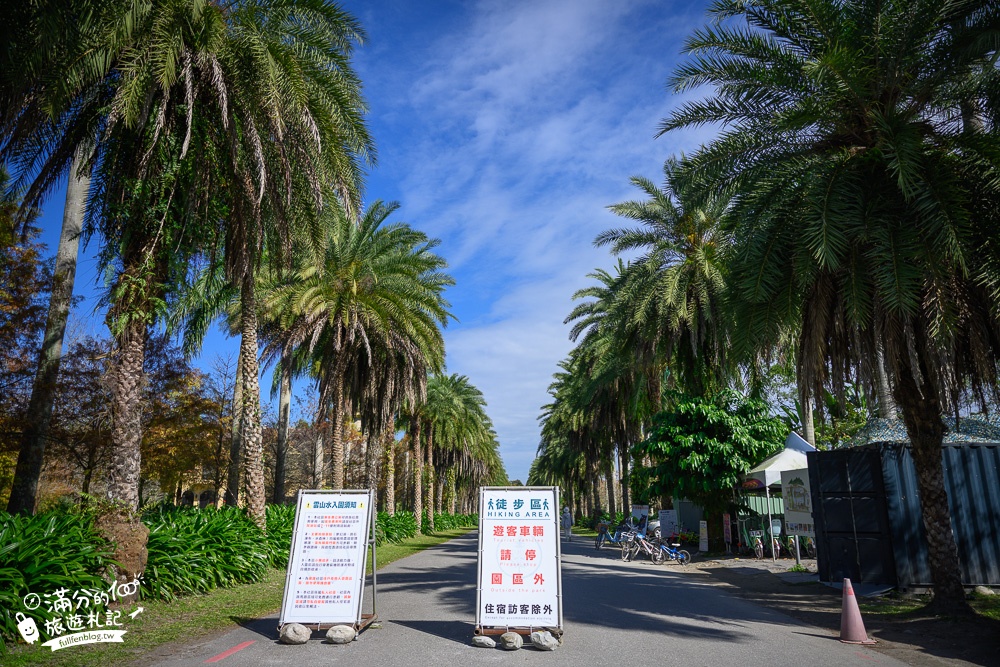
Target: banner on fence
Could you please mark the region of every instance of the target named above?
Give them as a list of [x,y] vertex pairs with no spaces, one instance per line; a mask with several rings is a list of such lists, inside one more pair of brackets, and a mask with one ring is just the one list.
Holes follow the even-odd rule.
[[791,535],[815,537],[815,528],[812,513],[812,508],[808,469],[805,468],[781,472],[782,493],[784,500],[784,515],[786,532]]
[[559,496],[557,487],[480,487],[479,543],[476,632],[482,632],[489,628],[562,628],[559,516]]
[[279,625],[293,622],[305,624],[360,624],[367,552],[373,519],[373,494],[368,490],[347,490],[337,491],[303,490],[299,492]]

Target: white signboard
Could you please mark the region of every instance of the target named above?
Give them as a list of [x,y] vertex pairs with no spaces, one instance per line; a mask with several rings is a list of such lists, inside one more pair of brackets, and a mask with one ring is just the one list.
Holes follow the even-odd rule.
[[782,491],[784,502],[784,513],[786,531],[790,535],[797,535],[811,537],[815,537],[815,528],[812,515],[811,493],[809,483],[808,469],[798,469],[794,470],[781,472]]
[[699,523],[699,552],[708,552],[708,528],[707,521],[701,520]]
[[295,622],[305,624],[354,624],[360,621],[367,549],[372,515],[372,495],[368,490],[348,491],[322,491],[304,490],[299,492],[291,549],[279,625]]
[[479,554],[476,627],[548,627],[561,629],[562,623],[558,489],[554,487],[482,487],[480,491]]
[[[631,515],[633,524],[637,527],[641,526],[644,530],[648,522],[650,510],[650,505],[631,505]],[[662,534],[662,528],[661,530],[661,536]]]
[[666,540],[678,532],[677,513],[675,509],[660,509],[658,515],[660,523],[661,537]]

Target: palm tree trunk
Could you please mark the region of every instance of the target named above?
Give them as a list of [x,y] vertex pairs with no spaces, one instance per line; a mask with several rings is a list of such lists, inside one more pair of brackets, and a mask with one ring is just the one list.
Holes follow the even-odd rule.
[[375,430],[377,432],[369,434],[366,439],[365,456],[365,480],[366,488],[371,489],[378,490],[378,465],[380,456],[383,449],[379,446],[381,442],[381,434],[379,430]]
[[428,428],[427,449],[427,465],[426,467],[427,477],[426,481],[428,498],[427,499],[428,525],[430,533],[434,531],[434,517],[435,499],[434,495],[435,485],[435,474],[433,454],[433,442],[434,428],[432,423]]
[[314,489],[322,489],[325,483],[324,434],[322,425],[317,431],[316,437],[313,443],[313,468],[312,485]]
[[616,511],[615,485],[614,472],[615,474],[614,457],[614,453],[605,460],[605,475],[608,499],[608,511],[613,517]]
[[413,444],[413,509],[416,519],[418,532],[422,532],[423,498],[423,487],[422,483],[423,471],[423,455],[421,439],[421,423],[419,418],[413,418],[411,425],[411,440]]
[[455,467],[453,464],[448,470],[447,474],[448,496],[448,505],[450,514],[454,515],[456,511],[456,496],[457,492],[456,485],[456,472]]
[[225,497],[225,505],[235,507],[239,505],[239,494],[242,463],[243,440],[242,433],[243,377],[242,346],[237,361],[236,375],[233,393],[232,413],[232,430],[230,442],[230,456]]
[[621,473],[622,504],[621,511],[627,515],[630,510],[630,499],[629,476],[630,463],[627,446],[624,450],[620,446],[619,450],[620,458]]
[[439,474],[439,471],[435,470],[435,503],[434,505],[436,514],[442,514],[444,510],[443,500],[444,500],[445,481],[446,481],[445,475]]
[[904,352],[896,367],[901,369],[896,380],[896,396],[910,440],[917,480],[922,517],[928,541],[928,559],[932,577],[934,597],[931,603],[936,614],[967,615],[972,613],[964,594],[959,566],[958,551],[952,526],[943,470],[942,449],[944,430],[937,390],[928,379],[927,367],[918,342],[916,346],[919,366],[914,369],[910,364],[908,352]]
[[802,412],[803,436],[808,443],[815,447],[816,442],[814,416],[812,402],[811,398],[802,395],[801,400]]
[[343,369],[345,365],[338,357],[333,383],[330,407],[333,412],[330,422],[331,436],[332,483],[334,489],[344,489],[344,440]]
[[83,148],[78,148],[74,154],[70,169],[60,238],[53,277],[53,282],[44,334],[27,413],[7,511],[11,513],[33,513],[37,498],[38,485],[42,469],[45,447],[52,416],[63,341],[72,298],[85,203],[90,183],[90,174],[79,174],[84,161]]
[[112,446],[108,473],[107,496],[110,500],[122,503],[130,511],[139,507],[139,483],[141,459],[142,416],[142,395],[145,383],[144,362],[144,349],[147,333],[144,317],[135,316],[130,319],[116,339],[116,354],[109,371],[111,382],[111,413],[112,417],[111,440]]
[[391,515],[395,514],[395,461],[394,459],[395,451],[394,425],[390,419],[383,429],[384,455],[383,466],[383,476],[385,480],[385,511]]
[[253,272],[248,270],[244,273],[241,294],[241,357],[243,374],[242,429],[245,454],[244,467],[245,471],[246,505],[248,513],[263,530],[265,526],[266,495],[265,491],[259,378],[257,318]]
[[282,356],[280,364],[279,403],[278,427],[276,449],[275,472],[273,495],[273,502],[280,504],[285,502],[285,472],[288,442],[289,419],[291,392],[291,361],[287,353]]
[[896,406],[893,398],[887,370],[883,347],[878,343],[876,356],[877,388],[878,406],[879,416],[883,419],[896,419]]

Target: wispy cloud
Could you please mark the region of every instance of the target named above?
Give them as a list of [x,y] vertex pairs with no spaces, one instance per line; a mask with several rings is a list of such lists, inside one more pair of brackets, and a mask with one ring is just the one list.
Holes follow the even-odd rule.
[[458,283],[449,295],[460,321],[446,332],[450,371],[466,374],[486,395],[510,475],[524,479],[538,443],[538,416],[553,372],[571,347],[563,320],[572,307],[571,294],[588,283],[586,274],[613,261],[592,245],[593,237],[617,220],[604,207],[634,196],[627,178],[635,173],[657,178],[664,159],[676,151],[696,148],[698,137],[668,137],[653,141],[656,126],[673,105],[664,88],[683,39],[702,12],[650,1],[614,3],[591,0],[485,3],[461,6],[460,13],[407,30],[366,10],[373,50],[360,57],[382,161],[369,190],[372,196],[399,198],[403,205],[401,218],[439,238]]

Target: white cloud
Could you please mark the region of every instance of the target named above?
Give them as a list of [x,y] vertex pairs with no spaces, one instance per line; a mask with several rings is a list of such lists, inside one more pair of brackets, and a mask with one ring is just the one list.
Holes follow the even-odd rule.
[[571,293],[590,283],[585,274],[614,261],[591,243],[596,234],[618,221],[604,207],[635,195],[627,177],[637,174],[658,178],[663,160],[676,150],[696,148],[690,135],[653,140],[657,125],[673,105],[664,87],[692,17],[656,2],[608,3],[597,0],[559,0],[546,2],[482,2],[440,24],[450,26],[430,39],[395,40],[363,64],[383,165],[373,176],[373,186],[384,182],[402,204],[401,218],[443,240],[441,248],[458,282],[450,295],[461,323],[446,331],[450,371],[466,374],[486,395],[510,475],[524,479],[538,443],[538,415],[557,364],[571,348],[563,320],[572,307]]

